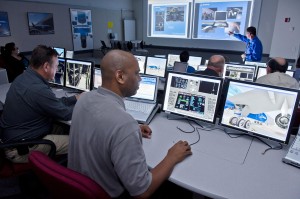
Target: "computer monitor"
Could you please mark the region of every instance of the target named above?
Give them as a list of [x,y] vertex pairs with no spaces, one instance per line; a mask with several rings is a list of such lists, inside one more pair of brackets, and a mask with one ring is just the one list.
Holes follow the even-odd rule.
[[227,89],[224,94],[226,100],[222,108],[222,114],[220,120],[220,124],[249,134],[273,140],[286,144],[288,143],[291,130],[299,100],[298,94],[298,90],[273,86],[241,81],[235,80],[229,80]]
[[258,67],[261,66],[262,67],[266,67],[266,63],[261,62],[257,62],[245,61],[245,65],[254,65]]
[[148,100],[155,101],[157,98],[157,90],[158,92],[157,84],[158,86],[157,82],[159,81],[158,77],[146,75],[141,75],[141,80],[139,84],[139,89],[138,89],[136,94],[127,98],[139,101]]
[[193,56],[189,56],[188,65],[192,67],[196,70],[197,70],[198,66],[201,65],[202,57]]
[[49,83],[57,85],[64,86],[65,84],[65,68],[66,70],[65,63],[65,59],[63,58],[58,58],[58,63],[59,63],[53,80],[49,81]]
[[140,73],[144,74],[145,72],[145,66],[146,60],[146,56],[144,56],[134,55],[137,60],[139,65]]
[[58,55],[58,57],[63,58],[65,58],[65,48],[55,47],[52,48],[57,51]]
[[168,70],[173,69],[174,63],[175,61],[180,62],[180,55],[172,54],[168,54],[168,58],[167,65]]
[[267,75],[267,68],[265,67],[259,66],[257,70],[256,79],[257,79],[265,75]]
[[291,65],[289,65],[287,70],[292,70],[293,66]]
[[203,71],[208,67],[204,65],[203,65],[199,65],[197,69],[199,71]]
[[295,72],[296,71],[289,70],[288,69],[285,73],[290,76],[293,77]]
[[173,71],[176,72],[187,72],[188,63],[184,62],[179,62],[175,61],[174,64]]
[[213,123],[215,122],[217,107],[219,99],[221,88],[222,82],[222,78],[212,77],[190,74],[186,74],[171,72],[169,72],[167,78],[165,90],[165,95],[164,99],[163,110],[168,113],[171,113],[208,122]]
[[102,85],[102,81],[101,70],[100,68],[96,68],[95,66],[94,71],[94,75],[93,84],[93,88],[95,89]]
[[166,65],[167,59],[163,58],[153,57],[148,57],[146,67],[145,74],[150,75],[152,75],[160,77],[165,77]]
[[89,61],[76,60],[72,59],[67,59],[66,62],[66,82],[65,86],[69,88],[72,88],[83,91],[87,91],[91,90],[92,82],[91,80],[93,68],[93,63]]
[[74,55],[74,51],[66,51],[66,58],[73,59]]
[[223,78],[227,78],[240,80],[247,81],[253,81],[255,76],[256,68],[256,66],[246,65],[239,65],[229,64],[225,64],[224,68],[223,77]]

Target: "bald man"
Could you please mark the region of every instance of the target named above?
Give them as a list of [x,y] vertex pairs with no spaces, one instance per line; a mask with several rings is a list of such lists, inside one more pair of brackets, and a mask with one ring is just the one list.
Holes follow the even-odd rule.
[[197,74],[210,76],[221,77],[224,69],[225,61],[224,57],[220,55],[214,55],[212,56],[211,56],[208,62],[207,67],[204,71],[199,71],[195,73]]
[[72,118],[72,123],[70,131],[70,139],[68,155],[68,167],[86,175],[93,179],[102,186],[107,193],[113,198],[147,198],[154,193],[157,189],[170,175],[175,165],[191,154],[191,149],[187,142],[180,141],[170,148],[166,156],[156,167],[149,172],[142,146],[142,137],[151,138],[151,129],[146,125],[139,126],[137,122],[126,112],[123,98],[134,95],[139,87],[140,76],[138,63],[134,56],[128,52],[117,50],[112,50],[104,56],[101,62],[102,82],[102,86],[96,90],[83,94],[75,106]]
[[268,61],[267,66],[267,75],[265,75],[257,79],[256,82],[258,83],[271,85],[283,87],[297,89],[299,89],[299,85],[298,81],[294,78],[284,73],[286,72],[288,67],[288,62],[283,58],[277,57]]

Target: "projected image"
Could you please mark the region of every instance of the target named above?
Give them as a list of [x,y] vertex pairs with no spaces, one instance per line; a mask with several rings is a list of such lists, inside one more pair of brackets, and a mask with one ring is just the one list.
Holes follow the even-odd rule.
[[166,89],[166,93],[164,101],[163,110],[182,115],[204,120],[206,121],[213,122],[215,115],[216,108],[219,91],[219,87],[221,83],[221,80],[185,75],[181,74],[169,73]]
[[241,7],[228,7],[227,10],[227,19],[240,19],[242,18],[242,14],[243,8]]
[[184,15],[185,9],[184,11],[184,6],[179,6],[173,7],[174,6],[170,7],[167,7],[167,11],[166,20],[167,22],[170,21],[176,22],[177,21],[183,22],[184,20]]
[[215,18],[215,11],[217,11],[217,8],[203,8],[202,11],[201,19],[204,20],[214,20]]
[[167,60],[163,58],[149,57],[147,58],[147,62],[145,74],[152,75],[160,77],[164,77],[165,76],[166,64]]
[[291,92],[279,89],[274,89],[262,86],[251,85],[234,82],[230,82],[229,89],[226,98],[226,102],[224,107],[224,111],[221,123],[230,126],[251,132],[273,138],[278,140],[285,141],[296,101],[297,97],[297,92]]
[[176,4],[165,4],[167,5],[161,4],[149,4],[149,14],[148,18],[152,20],[147,23],[149,23],[148,32],[148,36],[155,37],[164,37],[183,38],[187,38],[188,32],[188,21],[190,16],[188,15],[189,5],[188,3],[180,3]]
[[64,81],[65,65],[65,59],[63,59],[59,58],[58,61],[59,62],[56,73],[55,72],[54,80],[50,81],[50,83],[52,83],[63,86],[64,85]]
[[84,91],[88,91],[90,90],[91,78],[92,64],[91,62],[87,62],[71,60],[67,60],[66,65],[66,87],[76,88],[76,89]]
[[219,2],[206,2],[203,0],[195,0],[194,19],[194,24],[193,35],[192,33],[194,39],[203,39],[226,40],[235,40],[234,38],[229,36],[228,33],[230,31],[237,33],[243,32],[248,25],[248,21],[250,17],[251,3],[250,1],[231,1],[231,0]]

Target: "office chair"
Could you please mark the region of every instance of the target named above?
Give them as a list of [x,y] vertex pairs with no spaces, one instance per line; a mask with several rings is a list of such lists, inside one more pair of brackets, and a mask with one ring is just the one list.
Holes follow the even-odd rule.
[[60,165],[55,162],[48,157],[44,154],[38,151],[33,151],[29,157],[29,161],[32,166],[35,173],[40,180],[47,189],[53,198],[59,199],[62,198],[67,198],[90,199],[110,199],[110,196],[103,190],[101,186],[94,181],[88,177],[82,174]]
[[175,61],[174,63],[173,70],[175,72],[185,72],[183,73],[187,72],[188,63],[184,62],[179,62]]
[[130,52],[133,48],[133,45],[131,41],[128,41],[127,43],[127,47]]

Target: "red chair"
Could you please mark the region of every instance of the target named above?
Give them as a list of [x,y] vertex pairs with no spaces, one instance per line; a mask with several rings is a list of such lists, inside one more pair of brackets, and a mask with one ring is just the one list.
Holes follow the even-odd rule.
[[60,165],[55,162],[48,157],[44,154],[38,151],[33,151],[29,157],[29,161],[33,168],[34,172],[41,181],[44,186],[46,187],[52,197],[57,199],[64,198],[89,199],[110,199],[110,196],[102,189],[100,185],[88,177],[82,174]]

